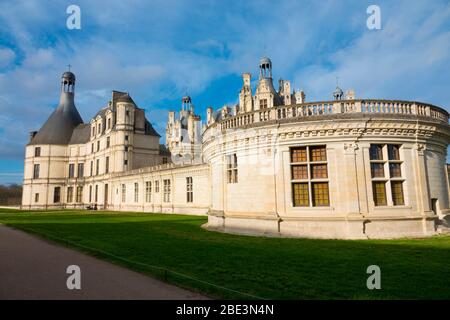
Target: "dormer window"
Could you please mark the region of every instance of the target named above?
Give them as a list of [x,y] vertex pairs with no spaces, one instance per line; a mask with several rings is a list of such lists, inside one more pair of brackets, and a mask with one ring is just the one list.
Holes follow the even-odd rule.
[[267,99],[261,99],[260,102],[260,109],[266,109],[268,107],[268,103]]
[[111,127],[111,118],[108,118],[107,123],[107,129],[109,130]]
[[102,133],[101,132],[101,124],[98,124],[98,134]]

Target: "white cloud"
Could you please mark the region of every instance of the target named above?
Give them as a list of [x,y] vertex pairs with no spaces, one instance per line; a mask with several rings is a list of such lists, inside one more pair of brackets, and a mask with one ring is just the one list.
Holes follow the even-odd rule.
[[447,84],[450,78],[450,32],[441,26],[450,19],[450,6],[437,7],[439,12],[429,15],[426,10],[420,10],[416,7],[399,5],[389,9],[391,14],[389,19],[385,19],[382,30],[376,31],[367,30],[349,46],[341,48],[327,58],[328,64],[316,65],[298,70],[295,82],[300,82],[305,85],[310,100],[329,98],[334,87],[336,76],[339,76],[341,87],[356,89],[357,96],[365,98],[378,98],[416,100],[433,103],[446,107],[450,105],[450,95],[439,86],[438,78],[446,79]]
[[0,48],[0,68],[8,67],[9,66],[14,62],[16,55],[14,51],[12,49],[8,48]]

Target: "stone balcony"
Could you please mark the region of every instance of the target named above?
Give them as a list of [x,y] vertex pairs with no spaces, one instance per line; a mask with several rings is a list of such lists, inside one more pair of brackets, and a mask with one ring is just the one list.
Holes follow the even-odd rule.
[[351,114],[378,115],[384,114],[389,115],[398,115],[415,118],[426,118],[446,124],[448,124],[449,115],[447,111],[439,107],[425,103],[397,100],[387,100],[360,99],[356,100],[348,100],[330,101],[314,102],[283,106],[278,106],[273,108],[238,114],[234,116],[230,116],[217,122],[208,123],[208,127],[219,126],[222,131],[267,122],[280,121],[286,119],[292,119],[292,120],[319,116]]

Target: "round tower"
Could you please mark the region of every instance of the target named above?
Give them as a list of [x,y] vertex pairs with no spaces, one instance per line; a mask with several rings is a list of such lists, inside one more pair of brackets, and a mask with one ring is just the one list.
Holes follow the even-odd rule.
[[25,154],[23,192],[22,204],[24,208],[58,208],[62,207],[66,198],[65,187],[61,181],[67,177],[70,170],[68,162],[68,146],[72,138],[75,128],[84,122],[75,106],[74,100],[75,82],[75,76],[71,71],[66,71],[61,76],[61,84],[60,101],[57,107],[38,131],[33,131],[30,136],[30,140],[26,147]]

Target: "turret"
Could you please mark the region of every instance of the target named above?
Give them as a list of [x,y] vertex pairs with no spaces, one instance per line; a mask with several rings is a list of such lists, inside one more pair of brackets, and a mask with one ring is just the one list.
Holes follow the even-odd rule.
[[184,96],[182,99],[182,109],[183,111],[194,112],[194,107],[192,103],[192,100],[190,96]]
[[260,60],[259,69],[260,67],[260,79],[263,79],[272,78],[272,63],[270,59],[266,57],[265,57]]
[[279,95],[284,105],[291,105],[291,86],[290,81],[281,79],[279,81]]
[[239,107],[238,109],[239,113],[243,113],[252,111],[253,109],[252,99],[251,80],[251,76],[249,73],[245,73],[242,75],[243,81],[243,86],[240,92],[239,97]]
[[348,100],[354,100],[355,98],[355,91],[352,89],[348,90],[346,92],[345,98]]
[[333,96],[334,100],[342,100],[343,96],[343,94],[344,94],[342,90],[338,85],[333,93]]
[[273,86],[272,77],[272,61],[268,58],[263,58],[260,60],[259,67],[260,71],[259,80],[256,90],[253,106],[254,106],[254,110],[259,110],[271,108],[276,105],[281,105],[281,99],[278,94],[275,90]]
[[171,161],[176,164],[182,164],[195,163],[201,161],[201,121],[199,116],[195,115],[191,97],[187,96],[183,96],[181,103],[181,109],[177,120],[175,111],[169,111],[168,117],[168,121],[166,129],[166,145],[173,156]]
[[207,110],[207,125],[208,125],[212,124],[214,120],[213,117],[213,109],[212,107],[208,107]]
[[305,103],[306,98],[303,90],[298,90],[294,93],[295,103],[296,104],[300,104]]

